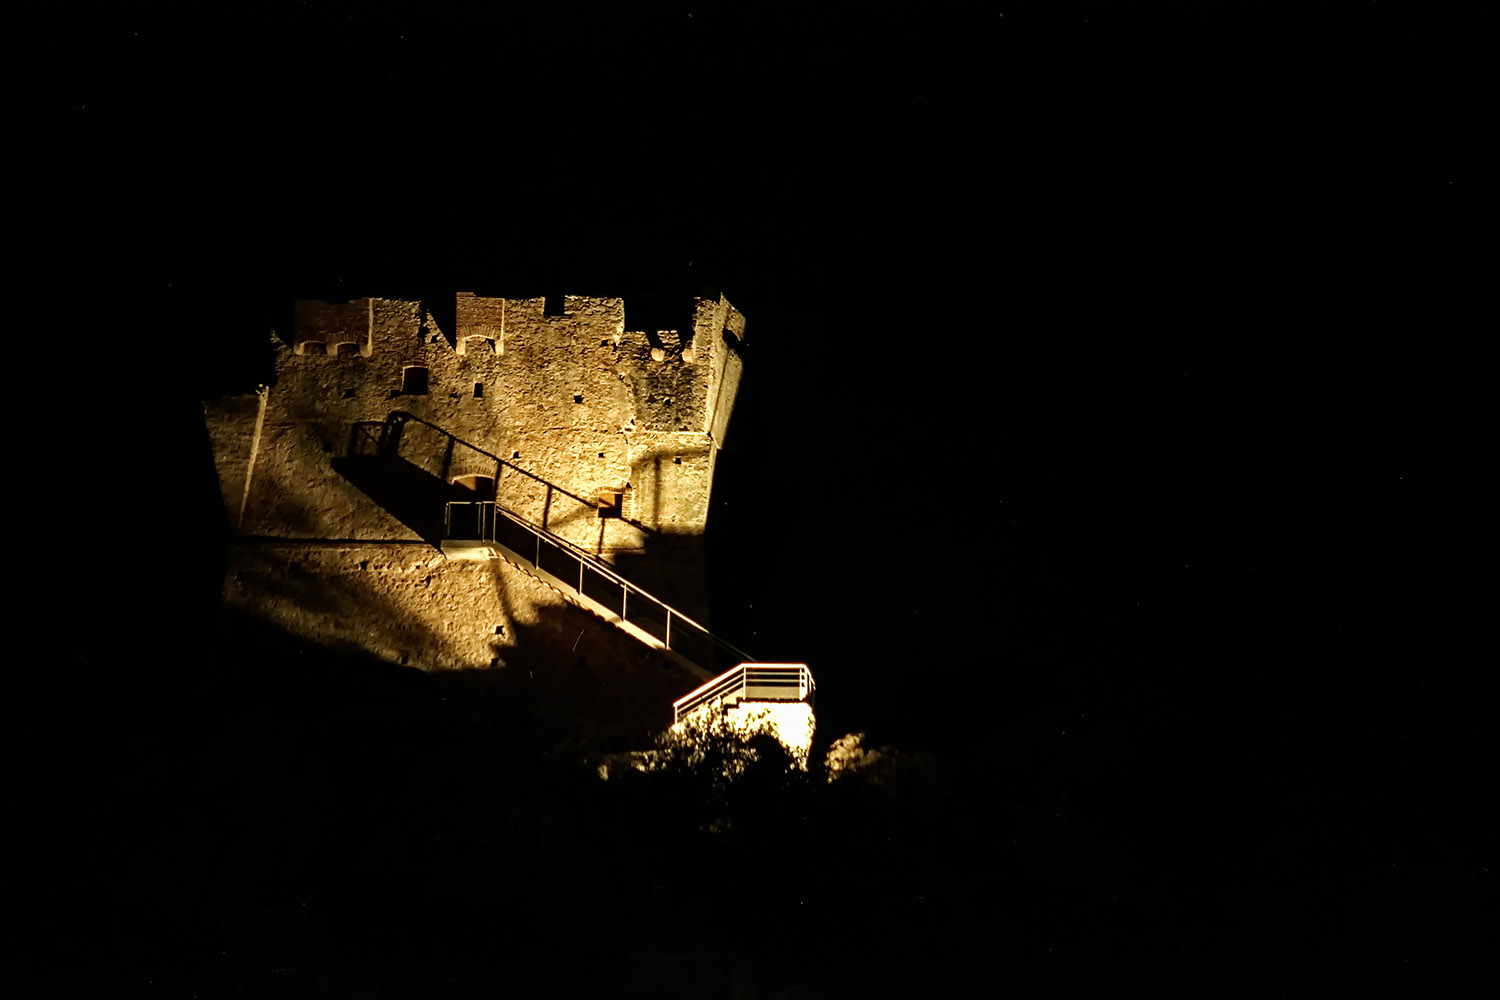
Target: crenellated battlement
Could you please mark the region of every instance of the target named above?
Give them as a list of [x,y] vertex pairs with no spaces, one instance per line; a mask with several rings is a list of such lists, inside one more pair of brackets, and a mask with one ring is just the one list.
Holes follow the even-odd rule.
[[294,353],[300,356],[307,355],[337,356],[351,352],[339,350],[352,344],[360,355],[369,358],[372,348],[372,326],[370,301],[361,299],[349,302],[328,302],[300,301],[295,304],[291,342]]
[[[295,306],[290,351],[278,354],[277,374],[299,383],[299,392],[315,396],[336,389],[340,399],[404,395],[486,396],[510,381],[507,397],[530,396],[522,408],[543,425],[577,424],[579,414],[616,413],[619,428],[664,433],[706,432],[720,445],[728,421],[715,418],[731,406],[740,371],[737,347],[743,343],[745,317],[725,300],[697,299],[690,330],[628,330],[623,298],[565,295],[560,315],[547,315],[544,298],[504,299],[459,292],[455,299],[453,330],[445,330],[421,302],[370,298],[341,302],[298,301]],[[306,378],[301,366],[357,359],[374,362],[350,370],[358,375],[330,378],[321,370]],[[416,393],[411,368],[427,369],[427,391]],[[572,411],[568,399],[589,409]]]

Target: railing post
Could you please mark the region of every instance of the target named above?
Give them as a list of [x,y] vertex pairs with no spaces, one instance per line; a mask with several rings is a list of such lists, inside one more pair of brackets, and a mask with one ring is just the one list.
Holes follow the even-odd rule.
[[[612,581],[621,587],[620,622],[628,622],[630,583],[616,573],[612,566],[560,536],[554,545],[579,564],[578,594],[583,595],[587,570],[593,565],[604,581]],[[498,546],[498,522],[502,509],[497,500],[483,501],[450,501],[444,501],[444,527],[448,537],[453,537],[454,506],[458,504],[474,511],[477,538]],[[748,656],[704,628],[689,617],[689,625],[701,631],[708,643],[708,664],[714,663],[723,651],[749,662]],[[535,537],[534,568],[541,570],[540,556],[546,530],[506,509],[505,516],[518,526],[532,532]],[[671,619],[687,617],[643,590],[643,597],[660,605],[665,614],[664,647],[671,650]],[[748,674],[740,668],[736,681],[743,697],[748,688]],[[810,689],[810,673],[798,687],[804,693]],[[552,485],[548,483],[548,507]],[[521,559],[518,545],[514,552]]]

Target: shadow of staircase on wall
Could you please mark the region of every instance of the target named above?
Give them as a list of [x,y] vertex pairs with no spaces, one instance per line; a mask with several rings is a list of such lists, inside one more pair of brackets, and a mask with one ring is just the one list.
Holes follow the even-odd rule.
[[597,615],[706,679],[736,663],[754,662],[752,657],[710,632],[704,625],[626,579],[606,562],[492,501],[449,502],[446,523],[463,526],[460,534],[478,537],[445,537],[440,548],[452,559],[500,558],[550,587],[568,601]]

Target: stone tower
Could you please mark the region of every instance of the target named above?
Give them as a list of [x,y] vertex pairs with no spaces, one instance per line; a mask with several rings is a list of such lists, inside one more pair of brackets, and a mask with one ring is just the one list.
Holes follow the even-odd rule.
[[378,298],[295,304],[291,329],[273,336],[274,382],[254,393],[210,401],[204,410],[233,539],[225,585],[226,603],[308,640],[427,669],[505,666],[518,643],[551,637],[580,651],[578,620],[558,617],[561,595],[502,560],[453,560],[441,551],[444,536],[464,536],[465,501],[491,500],[616,567],[625,576],[693,617],[705,614],[702,545],[715,466],[740,381],[745,318],[725,300],[696,299],[688,330],[629,331],[623,299],[582,296],[506,300],[460,292],[444,329],[422,302]]

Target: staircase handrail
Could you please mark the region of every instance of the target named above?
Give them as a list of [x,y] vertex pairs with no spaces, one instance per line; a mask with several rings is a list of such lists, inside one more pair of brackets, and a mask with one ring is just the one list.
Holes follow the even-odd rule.
[[[494,500],[479,501],[447,501],[449,511],[455,506],[489,506],[535,536],[559,547],[572,557],[630,593],[635,593],[665,609],[672,618],[677,618],[702,632],[713,643],[749,663],[757,662],[753,657],[715,634],[699,622],[622,576],[606,562],[576,544],[531,521]],[[491,528],[491,537],[477,540],[495,542]],[[450,512],[448,523],[452,524]]]
[[[551,482],[546,479],[460,437],[432,422],[405,411],[392,411],[387,418],[387,423],[394,421],[418,423],[434,430],[476,453],[494,461],[501,467],[507,468],[544,486],[549,490],[563,495],[587,507],[598,509],[601,505],[595,500],[589,500]],[[632,526],[649,534],[656,534],[655,530],[634,521],[628,521]]]
[[796,677],[799,701],[810,699],[815,689],[811,673],[805,664],[776,664],[742,663],[730,670],[708,681],[673,702],[674,724],[702,705],[725,696],[731,692],[748,690],[753,680],[770,681],[774,678]]
[[[609,564],[575,543],[556,534],[494,500],[448,501],[445,507],[445,536],[452,521],[452,510],[455,505],[489,505],[512,522],[563,550],[568,555],[622,588],[628,596],[632,592],[656,604],[667,612],[667,634],[663,643],[669,650],[671,621],[675,617],[700,631],[712,644],[729,652],[744,662],[756,663],[752,656],[716,635],[699,622],[623,577]],[[431,428],[454,442],[497,463],[497,478],[501,469],[508,468],[576,501],[585,506],[598,509],[599,505],[550,482],[408,411],[391,411],[386,422],[413,422]],[[632,526],[649,534],[653,532],[644,525],[629,521]],[[483,540],[495,543],[491,521],[491,537]]]

